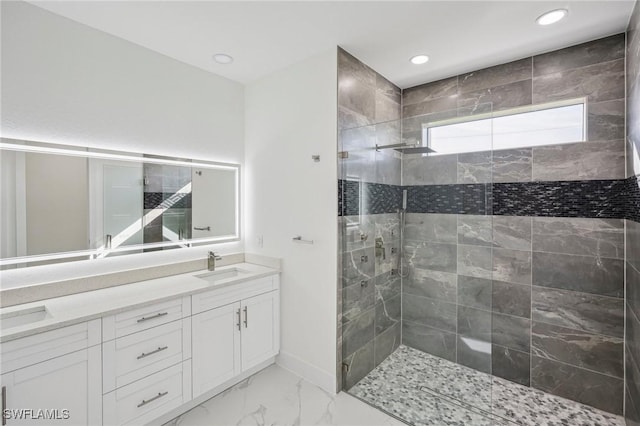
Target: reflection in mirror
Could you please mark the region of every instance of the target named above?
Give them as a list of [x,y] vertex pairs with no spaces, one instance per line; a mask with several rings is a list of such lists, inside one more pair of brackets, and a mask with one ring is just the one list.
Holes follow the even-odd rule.
[[2,169],[1,189],[2,203],[0,214],[2,241],[0,248],[0,264],[3,269],[63,261],[88,259],[190,246],[194,244],[237,240],[239,236],[239,166],[235,165],[106,151],[86,150],[80,148],[2,139],[0,154]]

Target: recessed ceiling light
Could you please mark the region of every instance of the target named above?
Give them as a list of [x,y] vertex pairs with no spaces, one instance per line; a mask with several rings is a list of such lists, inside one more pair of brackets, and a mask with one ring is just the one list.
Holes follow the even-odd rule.
[[232,63],[234,59],[230,55],[222,53],[217,54],[213,55],[213,58],[217,63],[222,64],[228,64]]
[[550,25],[559,21],[563,19],[568,13],[568,9],[557,9],[545,13],[536,19],[537,24],[543,26]]
[[426,55],[418,55],[413,57],[412,56],[411,61],[412,63],[418,65],[423,64],[429,61],[429,57]]

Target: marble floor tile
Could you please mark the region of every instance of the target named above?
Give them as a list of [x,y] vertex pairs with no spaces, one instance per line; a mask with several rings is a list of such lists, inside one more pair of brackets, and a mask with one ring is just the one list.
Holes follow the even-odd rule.
[[243,381],[235,386],[165,424],[165,426],[173,426],[284,425],[312,425],[375,426],[404,426],[402,422],[343,392],[333,396],[277,365],[273,365]]
[[624,418],[591,407],[480,372],[402,345],[398,349],[349,391],[353,395],[413,425],[455,425],[464,426],[489,425],[510,426],[514,425],[533,426],[579,425],[584,426],[624,426]]

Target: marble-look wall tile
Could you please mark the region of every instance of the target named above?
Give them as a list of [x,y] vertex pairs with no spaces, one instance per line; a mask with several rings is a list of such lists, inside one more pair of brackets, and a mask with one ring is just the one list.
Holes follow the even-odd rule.
[[[386,151],[375,152],[375,174],[376,172],[375,182],[378,183],[393,185],[401,185],[401,159],[397,152],[392,150],[388,150]],[[395,143],[399,143],[399,141],[389,141]],[[369,164],[369,168],[373,165]]]
[[384,240],[383,245],[384,252],[378,252],[379,256],[376,256],[375,261],[375,274],[378,275],[389,273],[394,270],[398,269],[399,259],[400,239],[397,238],[392,240]]
[[402,343],[411,347],[454,362],[456,361],[456,334],[440,330],[424,325],[410,322],[403,319],[402,326]]
[[456,273],[457,246],[454,244],[419,242],[407,241],[404,248],[404,253],[405,259],[409,266],[418,268],[444,272]]
[[480,341],[470,337],[458,335],[456,357],[456,362],[467,367],[489,374],[491,374],[492,359],[491,345],[485,341]]
[[395,101],[391,98],[385,95],[383,91],[377,90],[375,98],[375,108],[374,119],[376,123],[387,122],[387,121],[398,120],[400,119],[401,113],[400,103]]
[[534,217],[532,225],[533,237],[532,247],[534,251],[582,255],[588,255],[620,259],[624,257],[624,224],[622,219],[609,219]]
[[491,312],[464,306],[458,306],[457,311],[457,334],[484,342],[491,342],[491,331],[492,323]]
[[374,277],[375,270],[374,251],[373,247],[369,247],[349,252],[343,253],[342,259],[343,269],[342,267],[343,281],[343,285],[348,286],[354,283],[364,280],[368,280]]
[[494,151],[492,168],[493,182],[530,182],[532,179],[532,148],[521,148],[519,149],[514,149]]
[[356,351],[372,341],[374,337],[374,325],[375,311],[374,309],[370,309],[352,320],[343,324],[343,338],[342,342],[343,352],[343,359],[347,358]]
[[459,115],[470,115],[495,111],[526,105],[532,104],[532,81],[530,79],[484,89],[461,93],[458,98]]
[[530,346],[531,320],[524,318],[511,316],[495,313],[493,313],[491,322],[492,336],[492,343],[505,347],[518,350],[525,352],[529,352]]
[[458,305],[482,309],[490,311],[492,304],[492,281],[484,278],[469,277],[460,275],[458,278],[458,290],[457,301]]
[[633,404],[633,409],[638,410],[638,403],[640,400],[640,366],[627,347],[626,352],[626,357],[627,363],[625,366],[625,370],[626,390]]
[[451,243],[455,244],[457,241],[457,226],[456,215],[446,214],[407,213],[405,217],[405,229],[404,234],[405,240],[432,242]]
[[583,67],[599,63],[622,59],[625,57],[625,38],[624,34],[618,34],[612,36],[581,44],[539,55],[533,57],[533,75],[537,76],[564,71],[574,68]]
[[[640,366],[640,319],[636,313],[629,308],[631,308],[627,302],[626,308],[627,308],[626,314],[625,345],[628,355],[627,362],[633,362],[635,365]],[[640,381],[635,383],[640,393]]]
[[532,291],[532,316],[533,320],[593,333],[622,338],[624,334],[624,303],[622,299],[607,297],[584,293],[533,286]]
[[592,65],[543,75],[533,79],[533,103],[541,103],[559,100],[586,97],[589,102],[600,102],[618,99],[624,99],[625,95],[624,90],[625,85],[624,64],[624,59],[616,60]]
[[614,297],[624,297],[624,261],[620,259],[601,258],[589,256],[566,255],[564,254],[533,252],[533,284],[537,286],[563,289]]
[[492,87],[501,86],[506,84],[524,80],[530,80],[532,77],[532,57],[527,58],[487,68],[462,75],[459,78],[459,92],[464,93]]
[[489,150],[483,152],[459,153],[457,160],[457,183],[486,183],[492,181],[492,172],[491,168],[492,160],[492,154]]
[[[640,318],[640,272],[631,264],[628,261],[625,266],[626,282],[626,302],[630,310],[634,313],[637,318]],[[640,355],[640,346],[637,351]]]
[[382,333],[377,335],[374,340],[374,360],[376,366],[386,359],[390,354],[398,348],[401,343],[401,325],[399,322],[394,325]]
[[414,104],[445,97],[455,97],[458,92],[458,76],[445,79],[406,89],[402,92],[403,105],[407,105]]
[[533,148],[533,180],[540,181],[556,181],[602,179],[624,179],[625,149],[623,140],[604,142],[581,142],[570,144],[553,145]]
[[623,379],[623,362],[624,340],[620,338],[610,337],[538,322],[534,322],[532,330],[532,353],[536,356],[562,362]]
[[390,299],[376,303],[375,308],[375,334],[378,335],[384,332],[393,326],[400,323],[401,319],[401,297],[400,295]]
[[344,251],[352,251],[366,247],[370,247],[374,245],[375,226],[374,217],[371,215],[358,215],[354,216],[342,216],[338,218],[341,232],[342,241],[344,245]]
[[343,362],[349,366],[349,370],[343,376],[343,387],[348,390],[368,374],[372,370],[375,368],[374,359],[374,341],[372,340],[350,355],[344,357]]
[[484,246],[491,246],[493,238],[492,225],[492,216],[482,215],[458,215],[457,225],[458,233],[458,243],[460,244]]
[[626,228],[626,259],[636,270],[640,271],[640,223],[635,221],[629,220],[625,220]]
[[374,279],[370,279],[368,280],[364,280],[360,283],[355,283],[343,289],[342,296],[342,320],[345,322],[353,320],[363,313],[367,311],[373,307],[375,302],[374,287]]
[[493,274],[492,269],[492,252],[491,248],[487,247],[463,245],[458,245],[457,256],[457,271],[459,275],[463,275],[482,278],[491,279]]
[[623,388],[623,380],[615,378],[539,357],[533,355],[531,363],[531,385],[537,389],[589,405],[616,414],[622,414]]
[[531,284],[532,280],[532,261],[531,252],[518,250],[495,248],[492,253],[493,263],[493,278],[497,280],[502,281],[520,284]]
[[403,279],[402,290],[403,294],[411,296],[411,295],[427,297],[452,303],[456,303],[457,274],[451,273],[411,267],[409,270],[409,276]]
[[530,386],[530,354],[527,352],[523,352],[493,344],[491,353],[492,359],[492,374],[510,381],[526,386]]
[[589,104],[587,123],[588,140],[596,141],[619,140],[624,139],[625,131],[625,103],[624,99],[593,103]]
[[375,227],[375,237],[381,237],[384,242],[391,241],[399,239],[400,235],[400,227],[399,218],[398,214],[392,213],[388,213],[384,214],[378,214],[373,216]]
[[402,117],[405,118],[419,116],[436,112],[451,110],[456,110],[457,106],[457,99],[454,97],[440,97],[442,98],[437,98],[418,103],[410,104],[404,104],[402,108]]
[[402,312],[403,320],[416,324],[420,324],[451,333],[456,333],[457,313],[457,308],[456,304],[436,300],[418,296],[402,297]]
[[401,281],[400,277],[396,274],[392,274],[391,272],[380,274],[375,276],[375,301],[378,302],[385,300],[385,301],[397,296],[401,293]]
[[531,318],[531,286],[518,284],[508,283],[494,280],[492,284],[492,309],[494,312],[526,318]]
[[500,248],[518,250],[531,250],[531,217],[509,216],[492,216],[493,228],[493,246]]
[[430,156],[422,156],[410,155],[404,157],[403,162],[402,181],[403,185],[423,185],[452,184],[456,183],[457,177],[457,155],[452,155]]

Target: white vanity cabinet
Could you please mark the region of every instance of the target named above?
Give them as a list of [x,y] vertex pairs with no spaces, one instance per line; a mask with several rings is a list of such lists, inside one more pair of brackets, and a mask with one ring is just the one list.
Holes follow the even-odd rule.
[[[65,425],[101,425],[102,421],[100,323],[99,319],[7,342],[1,345],[2,364],[2,374],[0,378],[3,396],[3,424],[10,425],[56,424]],[[4,409],[11,410],[13,414],[23,409],[22,416],[5,415]]]
[[193,341],[193,394],[194,398],[212,390],[236,376],[276,355],[279,350],[279,276],[271,276],[243,284],[237,288],[222,289],[193,296],[192,300],[194,315],[192,319]]

